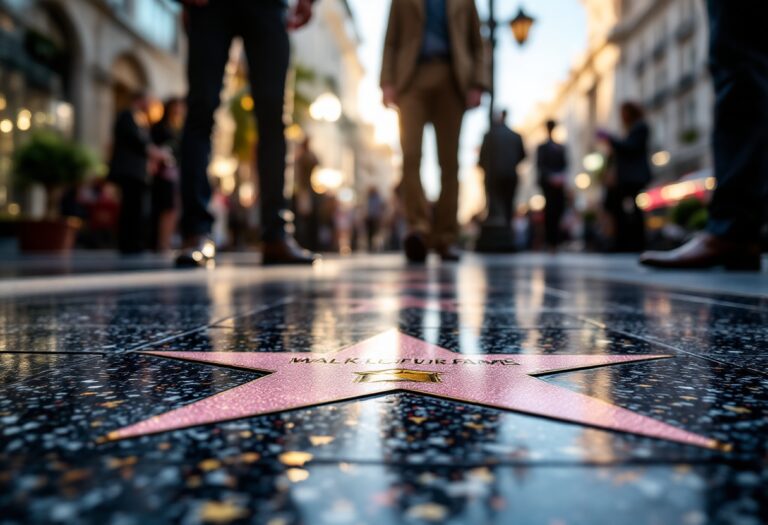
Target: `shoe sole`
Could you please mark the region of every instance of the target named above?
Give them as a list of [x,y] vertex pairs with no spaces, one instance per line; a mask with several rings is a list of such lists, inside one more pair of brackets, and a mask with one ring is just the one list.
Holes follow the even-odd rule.
[[761,272],[762,268],[762,261],[758,259],[745,261],[737,260],[726,260],[714,261],[710,263],[697,263],[693,264],[675,263],[671,263],[663,261],[656,261],[652,260],[646,261],[639,261],[641,265],[651,268],[667,270],[703,270],[715,268],[723,268],[727,271]]
[[202,268],[209,259],[205,259],[201,261],[197,261],[191,257],[178,257],[175,262],[175,267],[180,269],[197,268]]
[[317,259],[313,259],[308,261],[294,261],[272,260],[262,260],[262,266],[311,266]]

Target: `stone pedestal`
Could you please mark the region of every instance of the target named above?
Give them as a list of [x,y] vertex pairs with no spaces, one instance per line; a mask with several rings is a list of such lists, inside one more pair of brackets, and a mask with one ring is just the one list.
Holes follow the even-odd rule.
[[516,248],[514,234],[510,226],[497,223],[494,224],[487,221],[482,225],[480,234],[476,242],[475,251],[482,253],[509,253],[514,252]]

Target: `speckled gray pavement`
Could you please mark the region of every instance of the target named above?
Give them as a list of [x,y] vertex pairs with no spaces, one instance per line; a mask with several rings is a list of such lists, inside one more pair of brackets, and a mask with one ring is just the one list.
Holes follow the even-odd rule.
[[[223,256],[216,270],[171,271],[167,258],[122,259],[106,254],[79,253],[70,258],[6,258],[0,267],[0,525],[44,523],[138,525],[159,523],[370,524],[612,524],[768,524],[768,274],[727,274],[719,271],[663,273],[640,269],[631,258],[588,255],[467,257],[459,264],[406,265],[398,255],[327,260],[311,269],[260,268],[253,254]],[[452,351],[467,354],[668,354],[674,358],[543,376],[546,381],[720,441],[728,450],[711,450],[409,393],[398,393],[201,426],[108,443],[98,441],[109,432],[257,379],[264,373],[149,356],[140,351],[259,352],[332,352],[393,329]]]

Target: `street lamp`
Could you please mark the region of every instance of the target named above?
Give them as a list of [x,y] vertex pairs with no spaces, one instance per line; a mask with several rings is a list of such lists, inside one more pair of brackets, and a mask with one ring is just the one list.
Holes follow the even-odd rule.
[[[490,94],[489,125],[492,126],[494,118],[495,92],[495,63],[496,33],[497,22],[495,15],[495,0],[489,0],[489,16],[487,26],[489,30],[490,58]],[[521,6],[517,15],[508,23],[515,39],[521,46],[527,42],[532,27],[536,20],[527,14]]]
[[527,15],[522,7],[521,7],[516,17],[509,22],[510,27],[516,40],[521,46],[525,44],[528,38],[530,30],[535,21],[535,19]]
[[[500,196],[490,190],[492,186],[486,177],[486,199],[488,214],[482,226],[475,248],[478,252],[499,252],[503,253],[514,251],[515,247],[514,233],[505,218],[504,205],[500,200]],[[495,91],[495,54],[497,21],[495,17],[495,0],[489,0],[488,37],[490,49],[490,91],[489,130],[494,127]],[[508,22],[514,37],[518,44],[522,45],[527,41],[531,28],[535,21],[532,17],[528,16],[521,7],[516,17]],[[495,156],[492,145],[487,151],[490,157]],[[491,176],[487,172],[485,177]],[[493,165],[492,159],[489,164]]]

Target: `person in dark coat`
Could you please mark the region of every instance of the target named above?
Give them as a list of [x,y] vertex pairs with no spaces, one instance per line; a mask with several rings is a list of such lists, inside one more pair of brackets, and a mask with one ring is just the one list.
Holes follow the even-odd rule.
[[279,0],[260,1],[250,0],[180,0],[185,6],[188,35],[188,112],[182,140],[180,165],[181,171],[182,214],[181,223],[184,245],[177,259],[177,266],[203,266],[215,255],[215,247],[210,238],[214,218],[207,208],[212,195],[207,171],[211,150],[211,134],[214,122],[214,111],[219,107],[224,74],[232,41],[237,37],[242,38],[244,51],[248,62],[249,83],[258,130],[258,173],[261,216],[263,264],[311,264],[315,257],[304,250],[286,233],[284,219],[287,204],[284,195],[286,148],[284,113],[284,98],[290,51],[288,29],[297,29],[311,19],[313,0],[298,0],[291,12],[286,14],[286,2]]
[[482,142],[479,159],[479,164],[485,174],[486,195],[490,205],[491,198],[496,198],[501,205],[506,226],[510,225],[514,214],[515,196],[519,180],[518,169],[519,164],[527,157],[522,137],[506,125],[507,111],[502,111],[497,120],[485,136]]
[[546,243],[551,251],[556,251],[562,239],[561,230],[561,224],[566,205],[566,189],[565,185],[568,165],[567,150],[565,146],[555,141],[553,134],[557,124],[554,120],[549,120],[546,124],[548,139],[538,147],[536,156],[537,178],[546,202],[544,211],[545,223],[545,237]]
[[118,114],[114,126],[112,155],[109,167],[109,180],[121,189],[121,200],[118,230],[118,247],[123,254],[135,254],[147,249],[147,224],[149,217],[149,183],[148,164],[150,156],[154,151],[150,138],[148,126],[148,97],[143,93],[137,93],[133,98],[131,106]]
[[706,231],[678,249],[670,252],[649,252],[641,256],[641,262],[649,266],[668,268],[705,268],[722,265],[728,269],[760,271],[761,265],[760,233],[768,207],[768,40],[765,36],[764,26],[768,16],[768,3],[764,0],[745,0],[738,2],[723,0],[708,0],[710,35],[710,67],[715,89],[713,147],[715,176],[717,183],[709,209],[709,220]]
[[152,126],[150,133],[153,144],[165,150],[167,158],[156,163],[152,174],[151,191],[152,197],[151,202],[152,248],[160,252],[164,252],[170,250],[172,238],[176,228],[178,203],[178,158],[180,146],[181,132],[185,116],[186,108],[183,99],[173,97],[164,102],[163,118]]
[[635,102],[624,102],[621,107],[621,119],[627,134],[622,138],[615,136],[603,131],[598,132],[598,138],[607,142],[611,148],[613,163],[611,174],[605,182],[606,186],[604,205],[606,211],[613,221],[614,231],[614,239],[613,252],[639,252],[645,248],[645,226],[643,214],[636,202],[637,197],[650,182],[652,175],[649,160],[650,129],[645,119],[642,107]]

